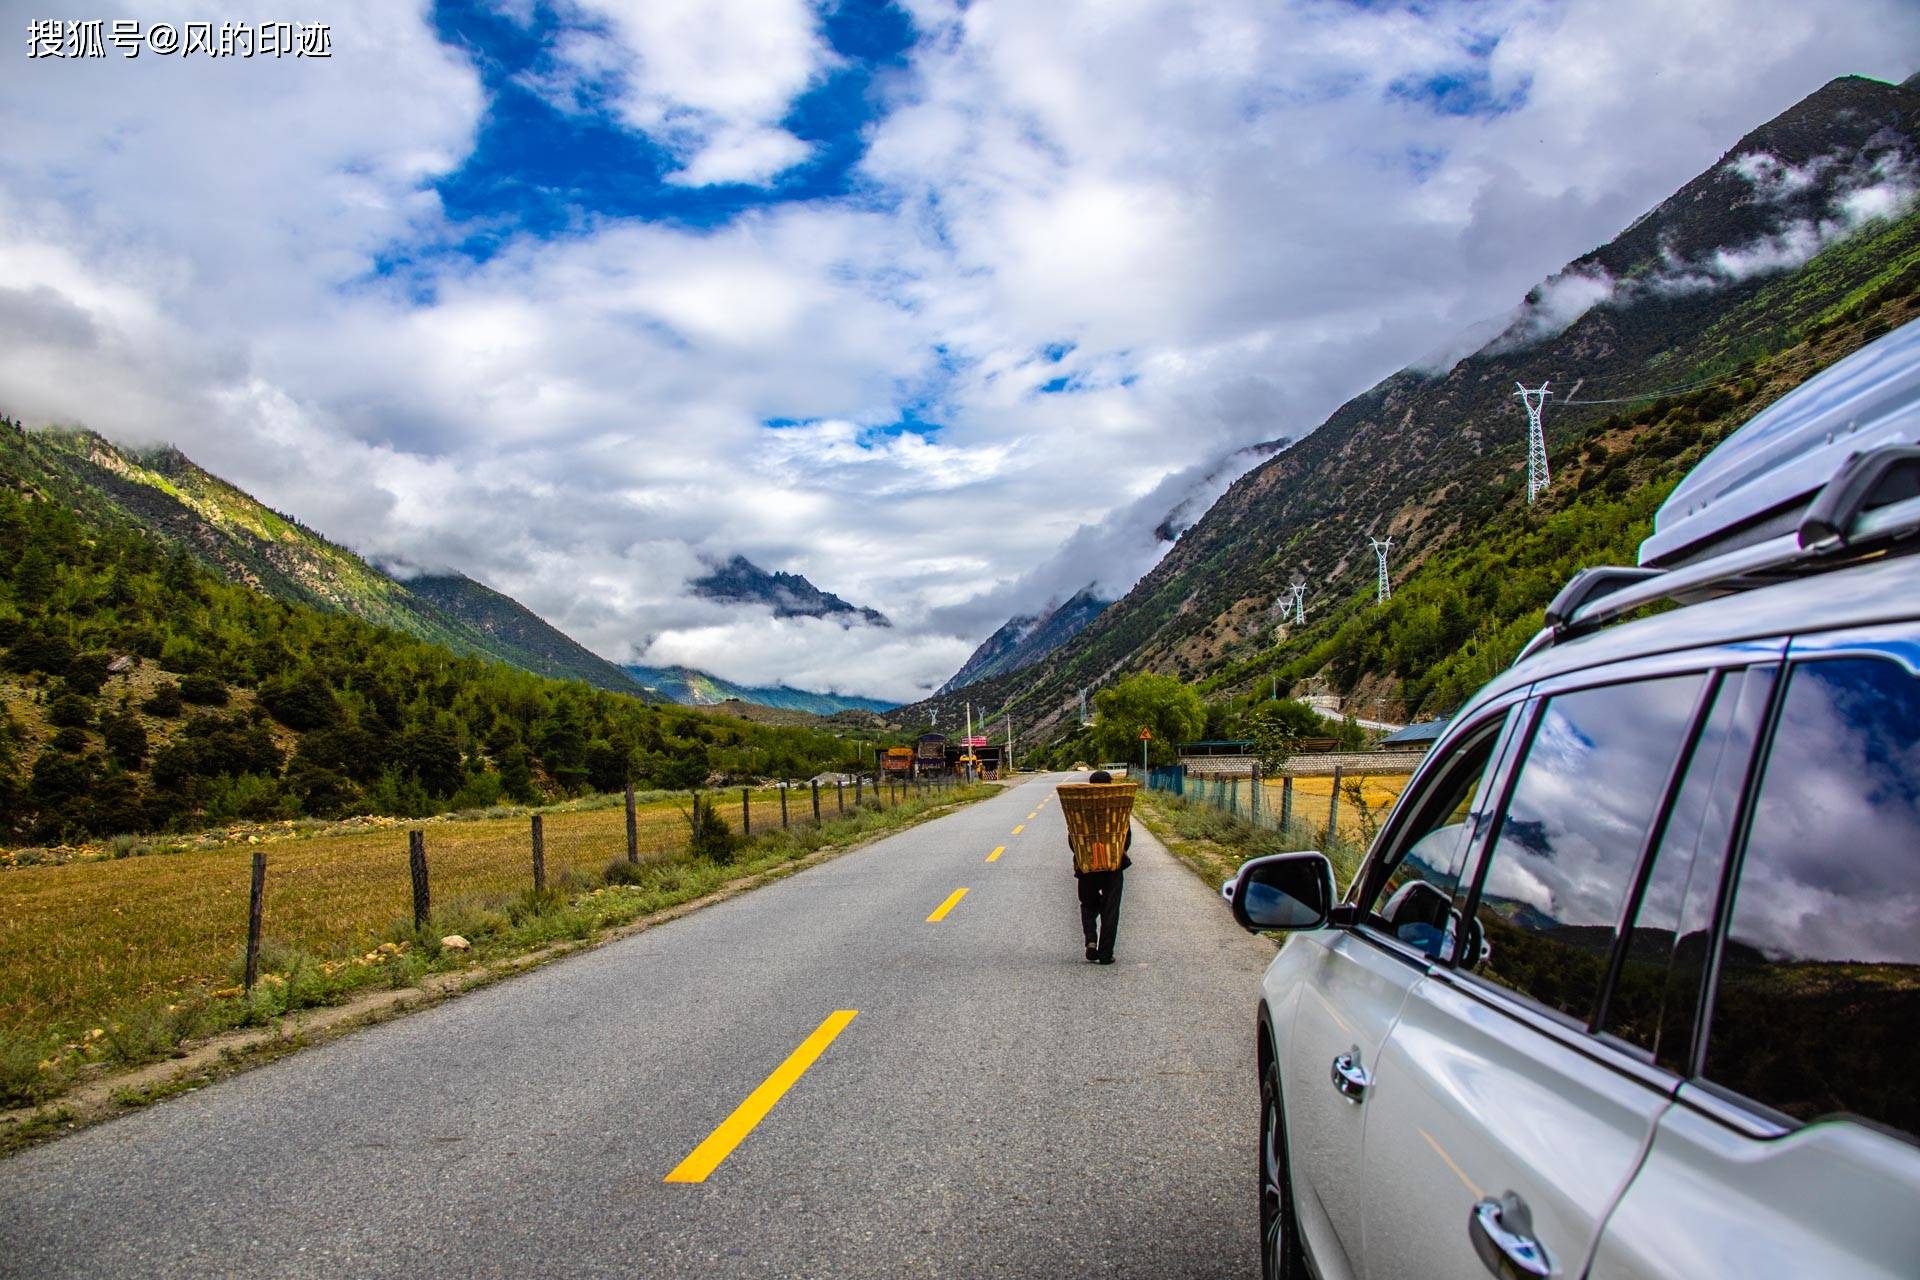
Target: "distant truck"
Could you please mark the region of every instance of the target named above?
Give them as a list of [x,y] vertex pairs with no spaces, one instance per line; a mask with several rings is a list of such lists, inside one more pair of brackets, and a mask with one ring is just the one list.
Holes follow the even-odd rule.
[[913,776],[915,757],[915,748],[905,746],[897,746],[884,749],[880,754],[880,764],[883,777],[893,781],[905,781]]
[[944,776],[949,770],[948,751],[948,740],[946,736],[938,733],[927,733],[919,738],[915,747],[914,772],[916,777]]

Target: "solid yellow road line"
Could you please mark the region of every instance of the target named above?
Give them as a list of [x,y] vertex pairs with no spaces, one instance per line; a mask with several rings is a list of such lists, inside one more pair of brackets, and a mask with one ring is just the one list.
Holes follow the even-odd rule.
[[736,1148],[854,1018],[858,1010],[839,1010],[831,1014],[810,1036],[703,1141],[663,1179],[670,1183],[702,1183]]
[[985,860],[990,863],[996,861],[1004,851],[1005,845],[995,847]]
[[960,901],[968,891],[965,886],[956,890],[931,914],[927,917],[926,922],[931,923],[940,922]]
[[1015,827],[1012,832],[1013,835],[1019,835],[1024,829],[1024,823]]

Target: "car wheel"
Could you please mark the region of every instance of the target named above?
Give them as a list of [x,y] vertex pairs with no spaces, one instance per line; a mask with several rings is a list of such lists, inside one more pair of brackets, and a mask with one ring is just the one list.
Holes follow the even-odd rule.
[[1307,1275],[1295,1221],[1287,1161],[1284,1118],[1277,1065],[1268,1064],[1261,1081],[1261,1131],[1258,1167],[1263,1280],[1300,1280]]

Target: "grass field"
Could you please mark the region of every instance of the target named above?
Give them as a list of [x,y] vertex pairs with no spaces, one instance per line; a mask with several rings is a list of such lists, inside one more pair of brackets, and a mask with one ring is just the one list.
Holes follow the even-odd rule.
[[[528,814],[407,821],[363,818],[345,830],[239,837],[213,847],[0,870],[0,1104],[30,1100],[92,1061],[143,1061],[202,1031],[266,1018],[300,1003],[324,1003],[369,982],[404,985],[440,959],[440,934],[471,934],[477,947],[536,945],[557,936],[582,936],[618,917],[673,904],[740,875],[974,793],[885,797],[889,807],[876,813],[871,790],[858,810],[850,789],[821,792],[822,825],[814,827],[810,792],[790,792],[786,834],[777,790],[748,794],[753,840],[725,867],[686,857],[686,799],[650,797],[635,808],[640,866],[626,866],[625,813],[618,800],[543,812],[547,896],[534,896]],[[257,850],[267,858],[263,935],[267,980],[248,997],[237,986],[245,944],[251,858]],[[407,831],[424,832],[435,918],[423,934],[412,930]],[[742,827],[741,793],[709,793],[736,834]],[[592,895],[613,862],[614,899]]]

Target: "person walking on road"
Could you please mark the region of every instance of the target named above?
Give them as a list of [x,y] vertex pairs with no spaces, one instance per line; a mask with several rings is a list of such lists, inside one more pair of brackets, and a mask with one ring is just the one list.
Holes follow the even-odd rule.
[[[1131,826],[1126,829],[1118,866],[1105,870],[1082,869],[1080,856],[1075,858],[1075,872],[1085,946],[1086,959],[1090,962],[1104,965],[1113,963],[1125,869],[1130,865]],[[1097,770],[1089,777],[1089,784],[1112,784],[1113,778],[1106,770]]]

